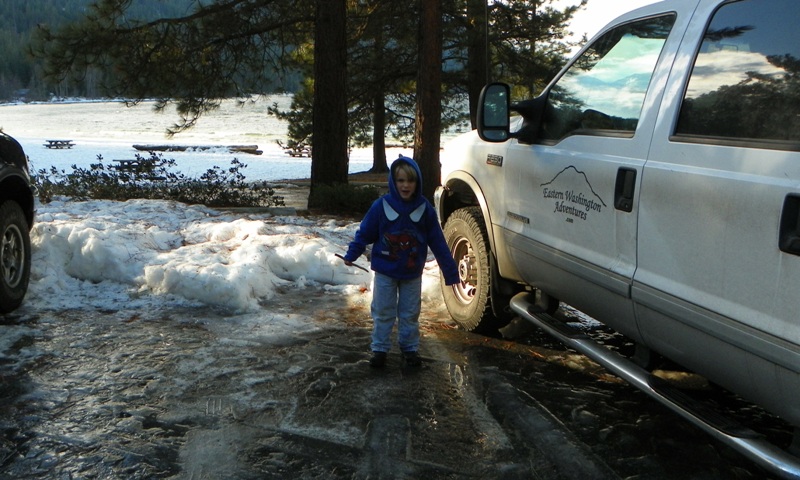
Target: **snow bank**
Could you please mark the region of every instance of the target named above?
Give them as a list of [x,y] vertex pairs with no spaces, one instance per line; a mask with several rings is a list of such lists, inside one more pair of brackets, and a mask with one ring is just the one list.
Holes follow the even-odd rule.
[[200,206],[190,206],[174,202],[133,200],[125,202],[104,201],[72,202],[60,200],[39,207],[38,217],[32,233],[33,265],[28,302],[44,303],[53,308],[79,308],[87,305],[99,308],[119,308],[118,303],[132,301],[146,304],[153,296],[170,297],[172,301],[207,304],[243,311],[253,310],[272,299],[276,287],[294,282],[322,282],[341,288],[370,283],[370,275],[344,266],[333,254],[345,248],[358,225],[333,225],[329,222],[296,221],[285,222],[266,214],[254,219],[242,218]]

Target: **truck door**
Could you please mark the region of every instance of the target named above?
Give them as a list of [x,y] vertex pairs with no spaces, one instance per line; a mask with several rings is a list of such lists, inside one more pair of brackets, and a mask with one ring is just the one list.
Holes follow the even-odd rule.
[[[798,324],[800,272],[800,99],[800,35],[797,2],[787,0],[729,2],[710,12],[700,12],[698,24],[690,26],[686,36],[697,40],[685,44],[678,56],[685,65],[676,64],[655,133],[641,188],[639,224],[639,260],[633,292],[646,341],[661,352],[735,390],[750,392],[751,397],[776,393],[760,402],[796,421],[800,416],[797,390],[775,388],[773,381],[782,371],[796,382],[800,368],[800,328]],[[786,399],[792,411],[771,404],[778,398]],[[741,388],[743,382],[757,383]]]
[[[627,21],[608,30],[585,49],[547,91],[545,116],[532,144],[517,140],[510,142],[504,163],[507,211],[504,221],[510,251],[527,282],[552,294],[590,315],[600,309],[609,317],[609,309],[623,309],[617,314],[626,319],[632,318],[631,304],[609,296],[630,297],[630,286],[636,263],[637,201],[638,189],[656,115],[647,105],[658,104],[668,74],[671,51],[677,49],[678,40],[669,37],[677,18],[673,12],[642,19]],[[636,339],[635,331],[623,326],[615,327]]]

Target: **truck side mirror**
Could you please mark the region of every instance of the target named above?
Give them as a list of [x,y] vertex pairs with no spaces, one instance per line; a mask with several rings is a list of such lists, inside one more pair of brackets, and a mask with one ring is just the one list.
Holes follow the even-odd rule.
[[509,119],[510,105],[510,87],[504,83],[492,83],[487,85],[482,89],[479,100],[477,112],[477,131],[480,138],[485,141],[490,142],[505,142],[510,136],[510,123]]

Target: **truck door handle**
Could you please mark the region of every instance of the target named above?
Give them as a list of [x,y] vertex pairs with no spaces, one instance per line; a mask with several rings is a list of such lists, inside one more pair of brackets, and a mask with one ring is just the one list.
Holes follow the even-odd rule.
[[633,207],[633,200],[635,188],[636,174],[636,170],[628,168],[620,168],[617,175],[615,189],[615,199],[614,204],[616,209],[626,212],[631,212]]
[[800,255],[800,194],[790,194],[785,197],[781,216],[779,236],[779,249],[784,252],[795,255]]

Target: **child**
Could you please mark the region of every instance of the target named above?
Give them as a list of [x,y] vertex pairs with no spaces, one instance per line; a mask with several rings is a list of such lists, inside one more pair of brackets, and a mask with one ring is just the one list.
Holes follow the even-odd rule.
[[420,312],[422,274],[429,246],[434,255],[447,285],[460,282],[456,264],[447,245],[435,211],[432,205],[421,193],[421,173],[416,161],[401,155],[391,166],[388,184],[390,192],[374,202],[365,216],[344,258],[346,264],[351,265],[365,251],[367,244],[374,244],[372,251],[371,268],[374,272],[373,297],[370,311],[374,321],[371,345],[373,355],[370,361],[370,367],[380,368],[385,365],[387,353],[392,347],[391,336],[395,320],[398,320],[398,343],[407,366],[417,367],[421,365],[421,359],[417,351],[419,346],[419,327],[418,320]]

